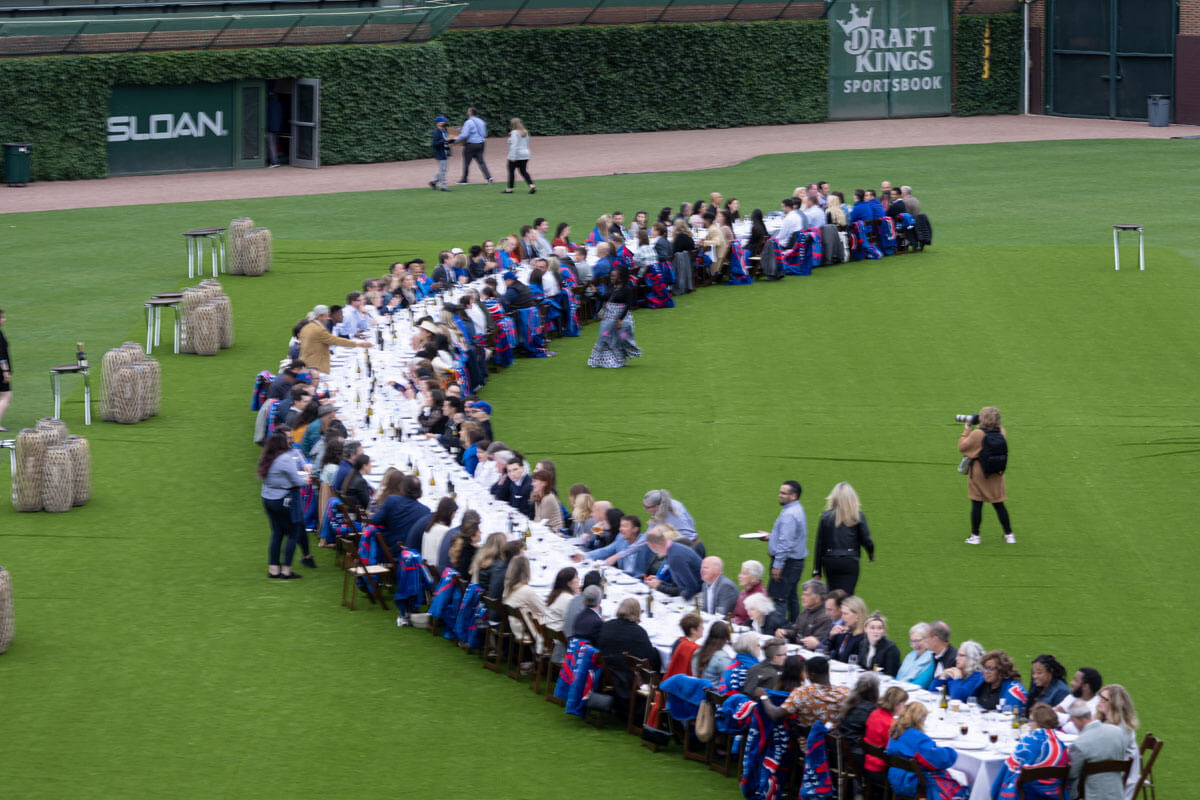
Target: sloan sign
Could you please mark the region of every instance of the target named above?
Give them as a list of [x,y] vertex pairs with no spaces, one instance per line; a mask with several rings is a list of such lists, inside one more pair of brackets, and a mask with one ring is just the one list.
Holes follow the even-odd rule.
[[233,131],[236,127],[234,117],[234,83],[182,86],[117,86],[111,91],[106,129],[109,175],[172,172],[189,170],[228,169],[234,166],[235,150]]
[[834,0],[828,14],[830,38],[829,92],[829,118],[850,119],[945,115],[951,111],[951,37],[949,0]]

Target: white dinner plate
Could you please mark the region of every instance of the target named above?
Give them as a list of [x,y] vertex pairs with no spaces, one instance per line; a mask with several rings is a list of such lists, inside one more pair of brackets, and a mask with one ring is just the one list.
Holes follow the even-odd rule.
[[751,532],[747,533],[739,534],[739,538],[746,539],[768,540],[770,533]]
[[976,751],[986,749],[988,742],[985,740],[972,737],[967,739],[961,739],[952,743],[951,746],[960,750]]

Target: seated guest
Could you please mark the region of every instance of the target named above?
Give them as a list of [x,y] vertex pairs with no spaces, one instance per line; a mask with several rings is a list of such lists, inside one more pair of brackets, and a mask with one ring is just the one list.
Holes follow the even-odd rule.
[[925,641],[925,647],[930,652],[934,665],[933,679],[939,678],[946,669],[955,665],[957,656],[957,649],[950,645],[951,630],[945,622],[939,621],[933,621],[927,627],[927,637]]
[[506,289],[500,300],[505,312],[510,313],[516,310],[535,307],[536,303],[528,286],[519,280],[516,273],[510,270],[503,274],[503,278]]
[[815,197],[807,194],[803,201],[802,213],[805,218],[805,229],[820,228],[825,224],[826,214]]
[[752,594],[765,594],[762,578],[765,571],[764,565],[760,562],[751,560],[743,562],[737,578],[738,585],[742,587],[729,620],[737,625],[745,625],[748,619],[744,604],[745,599]]
[[491,595],[488,590],[493,584],[493,576],[497,570],[502,570],[502,550],[507,541],[505,534],[501,533],[494,533],[489,535],[480,548],[475,552],[468,574],[471,582],[479,585],[488,596],[498,599],[495,595]]
[[786,616],[776,608],[775,602],[765,594],[748,597],[745,604],[749,618],[748,625],[752,631],[758,634],[771,636],[783,631],[786,625]]
[[1086,796],[1094,800],[1122,800],[1126,794],[1121,775],[1112,771],[1088,776],[1084,786],[1079,786],[1084,766],[1090,762],[1128,759],[1126,731],[1114,724],[1107,724],[1095,718],[1085,702],[1077,699],[1071,706],[1070,714],[1076,726],[1081,732],[1068,749],[1069,765],[1070,797],[1078,797],[1081,790],[1086,789]]
[[956,658],[956,665],[944,671],[940,677],[936,679],[930,687],[931,691],[939,691],[945,686],[948,697],[965,702],[975,695],[983,681],[984,676],[981,663],[984,651],[979,643],[968,640],[960,645]]
[[[892,686],[887,689],[878,701],[877,706],[867,719],[863,741],[883,750],[887,747],[890,729],[898,709],[907,703],[909,697],[906,691],[897,686]],[[888,764],[881,758],[871,755],[866,755],[864,761],[864,772],[866,778],[872,785],[881,789],[887,782]]]
[[286,396],[290,396],[292,387],[298,382],[298,377],[305,367],[304,362],[297,359],[292,361],[272,380],[267,393],[266,400],[281,400]]
[[768,690],[777,690],[782,674],[783,666],[787,657],[787,642],[780,638],[771,638],[761,645],[763,657],[761,661],[750,668],[746,673],[745,679],[740,690],[743,694],[756,699]]
[[[338,489],[343,498],[354,500],[361,510],[365,510],[369,507],[371,498],[370,488],[365,479],[364,475],[370,473],[371,463],[370,457],[364,453],[360,453],[353,458],[353,469]],[[398,551],[394,551],[392,555],[399,556]]]
[[673,253],[691,252],[696,249],[694,241],[691,234],[691,231],[685,219],[677,219],[674,224],[672,232],[673,239],[672,246]]
[[466,510],[463,515],[460,525],[447,531],[439,546],[436,564],[438,573],[442,574],[448,568],[455,569],[466,580],[470,580],[470,565],[474,555],[474,547],[470,547],[470,558],[466,560],[467,572],[460,571],[451,555],[455,541],[461,536],[467,544],[476,543],[480,537],[480,530],[481,516],[478,511]]
[[572,597],[564,613],[563,626],[562,631],[568,640],[575,635],[575,623],[584,608],[583,592],[592,587],[600,589],[603,579],[598,571],[592,570],[583,577],[581,592]]
[[482,537],[480,529],[480,517],[478,511],[470,510],[464,513],[463,521],[458,533],[452,539],[447,556],[451,567],[462,576],[470,575],[476,553]]
[[601,297],[606,294],[610,276],[614,268],[614,259],[612,255],[612,246],[607,242],[601,242],[596,247],[597,260],[592,266],[592,281],[601,288]]
[[534,512],[532,497],[533,487],[531,478],[527,473],[523,458],[519,453],[512,452],[513,459],[507,464],[505,473],[491,489],[491,494],[496,498],[508,504],[527,517],[532,517]]
[[720,679],[725,669],[733,658],[733,651],[729,648],[730,634],[729,626],[724,621],[716,621],[710,627],[707,637],[695,656],[691,671],[692,675],[706,680],[715,685]]
[[1021,678],[1010,657],[1004,650],[993,650],[985,654],[981,660],[983,680],[975,693],[980,707],[985,710],[995,710],[1000,707],[1007,711],[1022,712],[1025,706],[1025,695],[1021,682]]
[[669,595],[681,596],[689,601],[700,591],[701,585],[700,570],[701,558],[692,548],[680,541],[667,541],[661,525],[650,530],[646,535],[646,545],[656,555],[664,556],[666,565],[670,572],[670,583],[655,577],[646,578],[646,584],[652,589],[657,589]]
[[613,541],[614,534],[608,529],[608,513],[613,507],[611,501],[599,500],[593,500],[590,513],[591,526],[580,534],[582,547],[589,549],[605,546]]
[[475,471],[474,477],[482,486],[490,490],[505,471],[506,463],[501,463],[496,457],[498,453],[509,452],[507,445],[503,442],[493,441],[488,447],[485,453],[480,455],[480,462]]
[[660,222],[655,222],[651,230],[651,243],[654,249],[656,257],[659,262],[670,262],[674,254],[671,240],[669,236],[667,224]]
[[710,556],[703,559],[700,566],[701,588],[701,608],[704,612],[722,617],[730,615],[738,599],[738,590],[736,584],[723,574],[723,561],[719,557]]
[[[1117,726],[1125,737],[1125,754],[1119,758],[1132,760],[1132,767],[1125,783],[1124,800],[1133,800],[1134,792],[1140,777],[1141,762],[1139,745],[1136,736],[1138,719],[1131,696],[1125,688],[1118,684],[1107,684],[1097,694],[1098,700],[1094,717],[1105,724]],[[1082,732],[1082,728],[1076,720],[1075,727]]]
[[854,189],[855,202],[850,211],[849,222],[852,225],[857,222],[868,222],[876,217],[873,216],[873,210],[870,205],[866,200],[866,192],[862,189]]
[[895,677],[900,667],[900,655],[898,646],[887,637],[887,619],[877,611],[867,618],[864,632],[865,636],[858,649],[858,665],[865,670],[873,670],[877,668],[889,676]]
[[1095,668],[1082,667],[1076,671],[1069,685],[1070,692],[1054,709],[1059,716],[1059,723],[1065,733],[1076,734],[1080,732],[1074,729],[1069,717],[1069,705],[1077,699],[1081,699],[1088,703],[1094,713],[1099,700],[1098,695],[1103,683],[1101,675]]
[[[644,537],[641,533],[641,519],[634,515],[621,515],[619,525],[619,535],[610,543],[591,552],[591,557],[596,560],[603,559],[605,564],[609,566],[616,565],[629,575],[640,578],[647,574],[652,554],[648,548],[642,547],[634,549],[633,545],[644,542]],[[573,558],[578,561],[583,558],[582,554],[576,554]]]
[[829,636],[829,632],[832,624],[827,612],[825,603],[827,591],[826,586],[821,580],[813,579],[803,583],[800,600],[801,610],[794,625],[787,633],[788,640],[799,644],[809,650],[816,651]]
[[829,661],[820,655],[806,660],[805,669],[810,682],[793,690],[781,706],[776,706],[768,700],[763,700],[763,708],[772,719],[780,720],[791,714],[795,714],[797,723],[802,728],[810,727],[819,718],[830,728],[835,728],[840,724],[843,704],[851,691],[846,687],[829,685]]
[[805,660],[803,656],[797,654],[787,656],[783,664],[777,690],[789,694],[805,683]]
[[641,615],[641,605],[636,597],[627,597],[618,606],[616,617],[602,623],[595,646],[603,658],[605,666],[612,677],[614,694],[620,705],[629,703],[632,692],[632,675],[624,658],[625,654],[648,661],[652,669],[658,671],[661,667],[661,657],[659,651],[652,643],[645,629],[640,625]]
[[421,480],[417,477],[397,472],[388,476],[388,481],[383,490],[384,498],[370,519],[371,524],[383,526],[384,539],[394,556],[398,557],[410,530],[417,527],[423,531],[433,513],[418,501],[422,494]]
[[792,246],[796,234],[804,230],[806,219],[802,213],[800,201],[792,198],[786,198],[780,203],[785,212],[780,230],[776,233],[774,238],[781,248],[787,249]]
[[764,246],[768,244],[770,237],[766,227],[761,209],[755,208],[751,214],[751,224],[750,235],[747,244],[747,257],[756,257],[761,256]]
[[849,596],[840,603],[841,621],[831,626],[827,650],[830,658],[845,663],[852,654],[857,655],[859,646],[865,637],[865,624],[868,611],[863,600],[856,596]]
[[1021,738],[1011,754],[1003,763],[992,785],[991,796],[997,800],[1001,797],[1023,797],[1029,800],[1057,800],[1065,796],[1062,780],[1040,780],[1025,784],[1022,793],[1018,793],[1017,782],[1022,770],[1046,767],[1063,767],[1069,764],[1069,751],[1055,730],[1058,723],[1058,716],[1046,703],[1038,703],[1030,709],[1029,718],[1033,730]]
[[700,639],[703,634],[703,619],[697,614],[690,612],[680,618],[679,623],[683,635],[677,639],[673,646],[671,656],[663,676],[664,680],[677,674],[681,674],[695,677],[692,673],[693,659],[700,648]]
[[565,222],[561,222],[557,225],[555,235],[551,243],[553,248],[564,247],[568,249],[574,249],[575,244],[570,241],[570,235],[571,229],[569,223]]
[[493,565],[490,575],[490,584],[484,589],[488,597],[503,598],[507,583],[508,570],[514,559],[523,554],[523,541],[519,540],[505,541],[501,546],[499,558]]
[[742,690],[748,671],[759,662],[761,657],[760,636],[755,633],[744,633],[738,637],[734,645],[734,658],[726,667],[722,674],[720,680],[712,687],[726,696]]
[[592,528],[595,524],[592,518],[592,509],[594,502],[592,495],[585,491],[575,495],[572,500],[572,509],[569,524],[570,535],[575,538],[582,538],[591,533]]
[[869,189],[865,191],[865,200],[871,209],[872,219],[880,219],[886,216],[884,209],[874,190]]
[[867,722],[871,714],[876,710],[879,697],[879,679],[874,673],[864,672],[858,676],[855,686],[842,705],[842,718],[837,731],[846,740],[856,760],[864,755],[861,744],[866,734]]
[[563,523],[561,506],[555,490],[555,476],[551,471],[539,469],[532,474],[532,488],[531,501],[534,507],[533,517],[535,521],[544,523],[551,530],[556,532],[563,528]]
[[[965,800],[970,792],[966,787],[961,787],[947,771],[956,762],[958,754],[953,748],[939,746],[922,730],[928,712],[924,705],[915,701],[907,704],[894,721],[889,733],[889,743],[886,749],[887,754],[916,760],[925,774],[929,796],[947,800]],[[893,790],[898,797],[916,797],[918,792],[917,775],[894,767],[889,769],[889,781]]]
[[361,443],[356,440],[348,439],[343,442],[342,453],[342,461],[339,462],[337,470],[330,482],[332,486],[337,491],[344,482],[346,478],[354,469],[353,462],[354,457],[361,451]]
[[[525,616],[531,623],[543,620],[547,611],[546,606],[539,595],[529,586],[530,570],[528,559],[523,555],[516,555],[511,560],[506,571],[504,586],[503,601],[505,605],[515,610],[525,612]],[[540,652],[542,648],[540,635],[536,629],[527,630],[523,618],[510,618],[509,623],[516,642],[531,644],[536,652]],[[521,672],[526,675],[532,670],[532,662],[525,662],[520,665]]]
[[485,451],[489,443],[486,438],[483,428],[477,422],[469,421],[462,424],[459,430],[459,445],[461,449],[461,455],[460,462],[468,473],[474,475],[480,461],[481,446]]
[[837,226],[841,230],[845,229],[848,223],[846,212],[843,205],[844,201],[844,196],[842,192],[838,191],[834,191],[829,194],[826,209],[827,217],[830,223]]
[[566,609],[577,594],[580,594],[580,575],[574,566],[564,566],[554,578],[554,584],[546,598],[546,615],[544,620],[546,627],[553,631],[562,631],[566,616]]
[[438,505],[426,527],[421,538],[420,552],[425,563],[432,564],[437,564],[437,555],[443,540],[450,528],[458,508],[455,500],[449,497],[444,497],[439,500]]
[[928,625],[923,622],[919,622],[910,628],[909,635],[909,642],[912,649],[905,657],[896,676],[896,680],[916,684],[923,688],[927,688],[933,679],[934,664],[932,655],[926,648],[926,642],[928,631]]
[[893,218],[898,218],[901,214],[908,213],[905,201],[899,188],[891,188],[890,193],[891,197],[883,199],[889,203],[886,211],[886,215]]
[[826,614],[830,621],[831,626],[840,623],[842,619],[841,610],[841,602],[850,595],[843,590],[836,589],[829,590],[825,597],[825,606]]
[[1031,670],[1032,681],[1026,692],[1026,705],[1031,708],[1035,702],[1044,702],[1053,707],[1063,700],[1071,691],[1064,681],[1065,669],[1053,655],[1043,654],[1038,656],[1033,660]]

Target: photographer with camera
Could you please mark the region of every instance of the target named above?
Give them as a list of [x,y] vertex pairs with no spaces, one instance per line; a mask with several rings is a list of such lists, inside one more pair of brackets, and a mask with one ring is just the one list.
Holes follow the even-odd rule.
[[1016,544],[1004,502],[1006,498],[1004,474],[1007,464],[1007,439],[999,410],[994,407],[983,407],[977,415],[959,415],[955,418],[965,424],[958,442],[958,450],[964,457],[965,474],[968,478],[968,492],[971,503],[971,535],[964,541],[968,544],[979,545],[983,502],[991,503],[995,509],[1007,544]]

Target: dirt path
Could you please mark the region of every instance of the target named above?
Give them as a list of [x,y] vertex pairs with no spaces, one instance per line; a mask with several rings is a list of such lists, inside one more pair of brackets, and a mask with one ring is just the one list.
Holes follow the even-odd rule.
[[[830,122],[817,124],[729,129],[534,138],[531,171],[536,180],[611,174],[614,163],[627,173],[704,169],[728,166],[755,156],[773,153],[875,148],[884,141],[893,146],[940,145],[1022,141],[1129,138],[1165,138],[1200,135],[1200,127],[1179,125],[1154,129],[1143,123],[1044,116],[1005,116]],[[434,175],[434,164],[432,160],[332,166],[314,170],[288,168],[127,177],[82,181],[37,182],[19,190],[0,186],[0,213],[177,202],[253,198],[422,187]],[[494,175],[503,181],[505,149],[502,140],[490,141],[486,158]],[[459,174],[461,154],[455,152],[449,169],[452,182]]]

